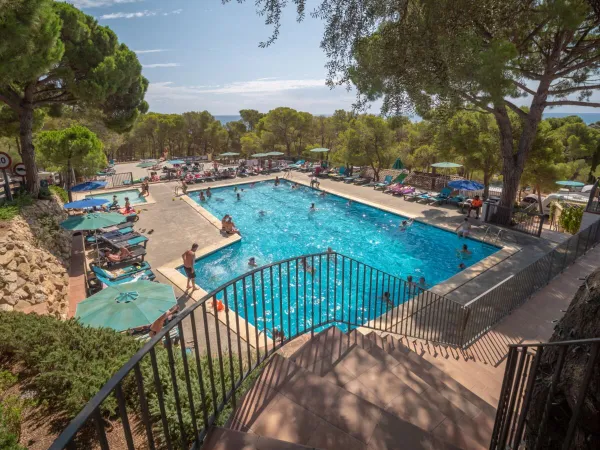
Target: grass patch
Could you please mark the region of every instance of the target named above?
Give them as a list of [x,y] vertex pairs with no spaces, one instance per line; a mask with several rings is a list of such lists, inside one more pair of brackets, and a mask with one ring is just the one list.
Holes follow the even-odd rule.
[[55,194],[60,198],[63,203],[68,203],[69,201],[68,192],[64,189],[58,186],[52,185],[48,187],[49,191]]
[[12,219],[20,214],[22,207],[33,205],[33,200],[29,194],[22,192],[16,194],[12,201],[3,203],[0,207],[0,220],[7,221]]

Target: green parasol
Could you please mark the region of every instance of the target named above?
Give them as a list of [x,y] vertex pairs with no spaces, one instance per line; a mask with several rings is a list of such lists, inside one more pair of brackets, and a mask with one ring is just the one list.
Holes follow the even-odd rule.
[[221,157],[227,157],[236,156],[240,155],[240,153],[232,152],[228,152],[218,155],[219,159]]
[[313,148],[315,149],[311,149],[310,152],[315,153],[325,153],[330,151],[329,149],[325,148]]
[[143,168],[147,168],[155,166],[157,164],[154,162],[143,162],[139,164],[135,167]]
[[122,331],[151,324],[176,305],[177,301],[172,286],[148,281],[137,281],[108,287],[79,303],[76,310],[76,316],[82,324],[94,327],[104,327]]
[[256,158],[268,156],[268,154],[264,153],[257,153],[250,156],[255,157],[256,157]]
[[263,154],[266,156],[280,156],[285,155],[285,153],[277,151],[272,151],[274,152],[270,152]]
[[556,184],[558,185],[570,187],[581,187],[585,186],[585,184],[581,182],[569,180],[564,180],[566,181],[557,181]]
[[404,166],[400,158],[397,158],[392,167],[392,169],[398,170],[402,170],[404,167]]
[[61,227],[68,230],[86,230],[86,231],[109,227],[120,224],[126,221],[126,217],[124,215],[117,213],[104,213],[99,212],[95,213],[91,213],[78,216],[73,216],[60,223]]

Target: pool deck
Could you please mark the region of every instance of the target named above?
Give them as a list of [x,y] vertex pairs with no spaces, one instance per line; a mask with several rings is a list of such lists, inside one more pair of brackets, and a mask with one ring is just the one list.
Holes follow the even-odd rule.
[[[220,232],[220,221],[202,208],[187,196],[175,196],[174,192],[177,182],[172,181],[151,184],[149,201],[145,204],[136,205],[135,209],[140,211],[140,219],[136,224],[135,229],[149,236],[147,259],[157,276],[158,281],[173,284],[181,309],[196,302],[207,294],[202,288],[190,293],[184,292],[186,280],[175,268],[181,264],[181,256],[194,242],[199,244],[198,257],[234,243],[239,237],[224,237]],[[450,279],[436,286],[432,290],[462,304],[466,303],[553,248],[557,244],[546,239],[540,239],[506,231],[498,245],[503,245],[503,249]],[[406,201],[401,198],[385,194],[371,188],[322,179],[320,188],[325,191],[380,208],[442,228],[453,231],[465,215],[458,209],[450,206],[432,206]],[[188,186],[190,192],[202,189],[262,181],[274,179],[276,175],[282,179],[284,172],[271,175],[234,179]],[[306,173],[292,172],[291,180],[308,186],[309,178]],[[117,172],[139,171],[135,164],[122,164],[117,166]],[[472,218],[474,231],[473,238],[482,238],[485,232],[477,228],[480,224]],[[202,322],[202,316],[198,314],[195,321]],[[225,322],[226,316],[219,314],[221,321]],[[124,187],[113,191],[132,189]],[[214,333],[214,325],[209,326]]]

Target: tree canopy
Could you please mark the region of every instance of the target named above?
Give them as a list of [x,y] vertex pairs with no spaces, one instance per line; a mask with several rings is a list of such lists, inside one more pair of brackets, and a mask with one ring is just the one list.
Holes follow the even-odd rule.
[[0,22],[0,100],[11,108],[19,118],[19,129],[22,158],[27,168],[27,186],[29,191],[36,194],[39,189],[33,142],[33,125],[35,109],[57,104],[77,104],[95,107],[99,110],[106,125],[121,132],[130,129],[140,113],[146,111],[148,106],[144,99],[148,83],[141,73],[141,66],[134,52],[119,42],[114,32],[107,27],[100,26],[94,18],[83,13],[68,3],[46,0],[15,0],[4,5]]
[[[499,149],[502,159],[503,187],[502,203],[511,207],[544,110],[549,107],[566,105],[587,106],[600,106],[589,100],[592,92],[600,87],[598,76],[600,65],[599,9],[596,2],[588,0],[438,0],[321,0],[311,15],[325,21],[325,31],[321,45],[328,57],[329,85],[354,83],[360,95],[358,104],[382,98],[384,114],[414,111],[422,115],[433,109],[474,108],[493,115],[499,130]],[[289,2],[295,5],[299,21],[305,17],[306,0],[256,0],[257,9],[274,28],[273,36],[261,45],[269,45],[277,38],[283,10]],[[521,131],[518,140],[514,140],[515,128],[508,111],[517,115]],[[527,109],[520,108],[515,100],[529,105]]]

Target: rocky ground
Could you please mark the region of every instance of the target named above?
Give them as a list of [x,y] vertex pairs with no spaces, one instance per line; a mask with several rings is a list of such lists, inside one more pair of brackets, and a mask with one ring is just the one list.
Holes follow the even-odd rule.
[[66,318],[68,307],[68,269],[71,251],[71,233],[61,229],[59,223],[67,217],[58,199],[52,200],[38,200],[34,205],[23,208],[21,215],[9,221],[0,221],[0,310],[47,313],[60,318]]

